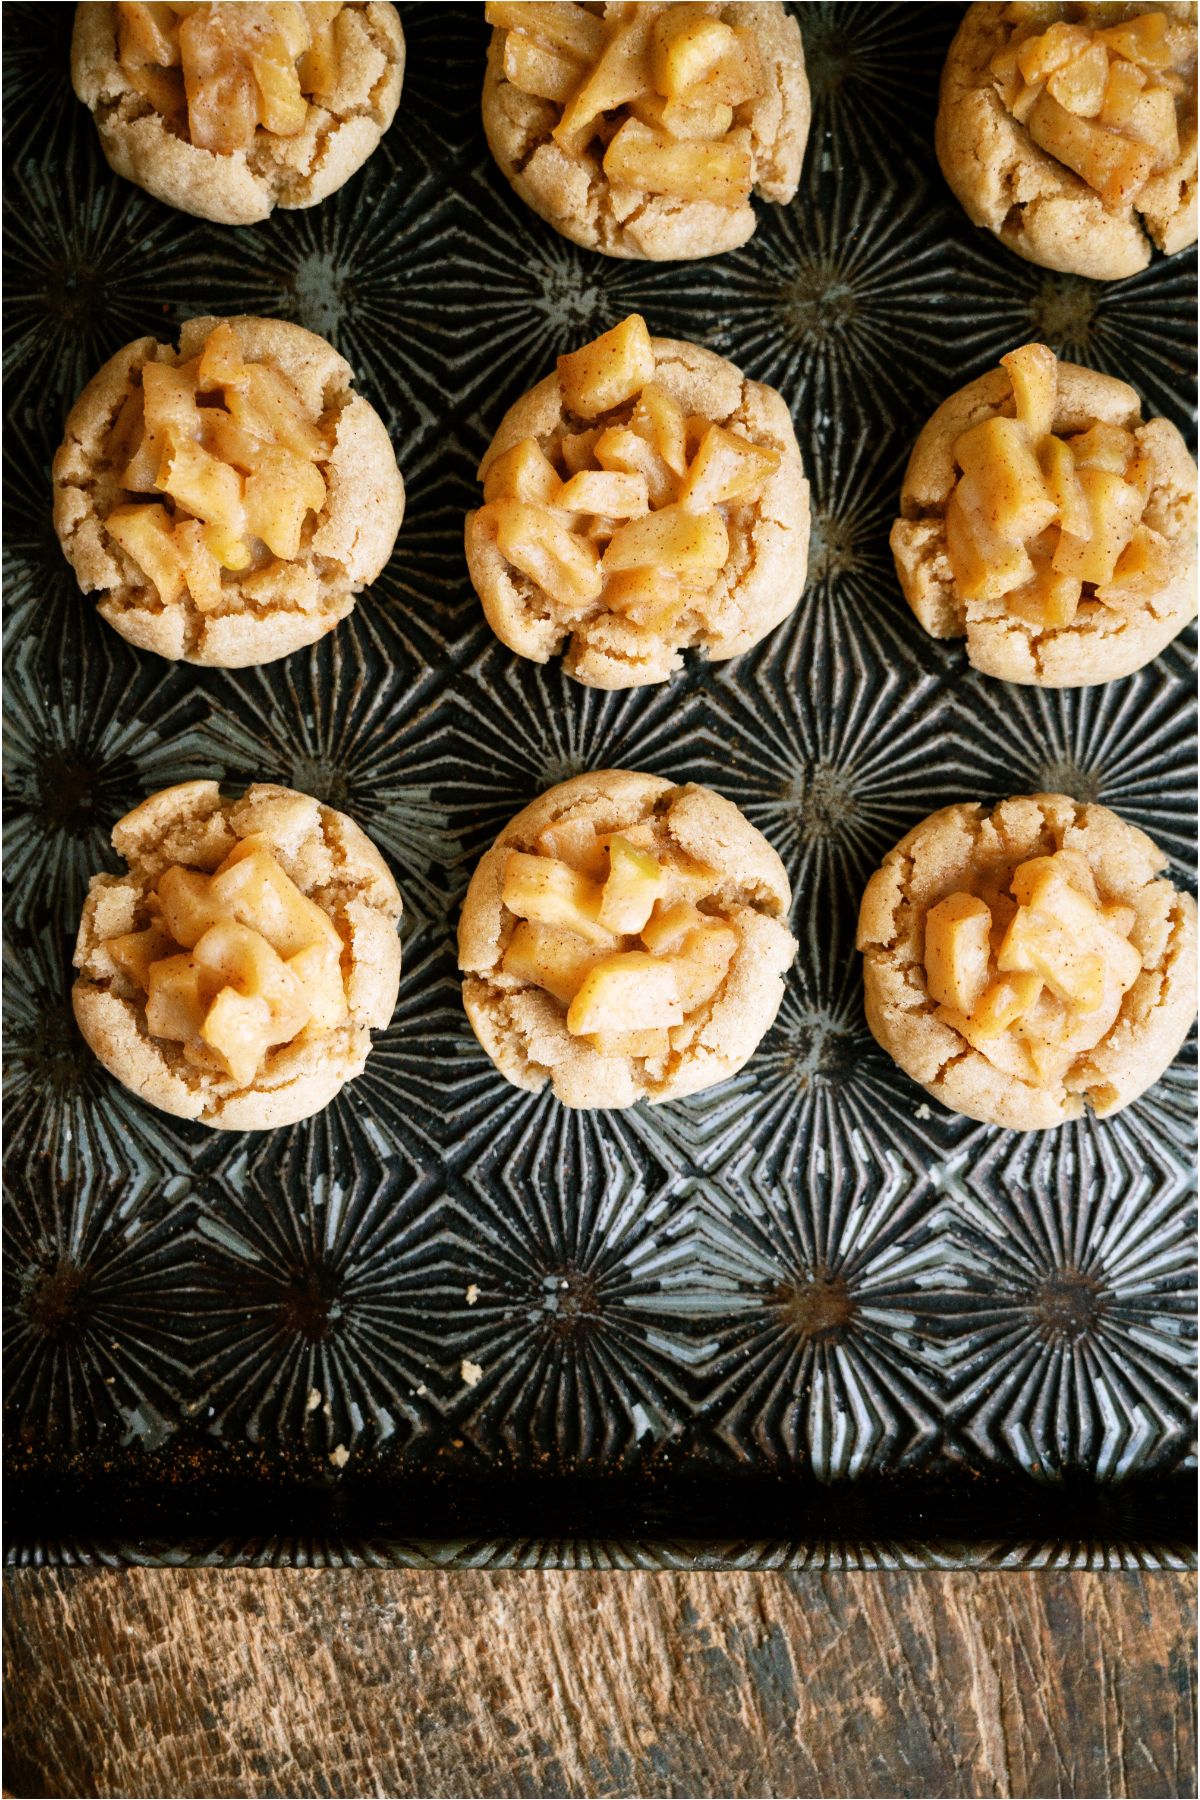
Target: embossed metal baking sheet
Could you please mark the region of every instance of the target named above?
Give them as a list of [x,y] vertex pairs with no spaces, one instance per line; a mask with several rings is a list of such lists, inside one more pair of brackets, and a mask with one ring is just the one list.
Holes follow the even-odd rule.
[[[852,923],[864,879],[901,831],[944,802],[1047,788],[1102,800],[1154,835],[1187,883],[1193,863],[1193,639],[1181,639],[1140,675],[1083,693],[1041,693],[984,680],[915,625],[894,581],[886,538],[913,435],[938,400],[1029,337],[1136,384],[1148,405],[1192,431],[1195,261],[1188,253],[1111,287],[1048,274],[1014,259],[969,227],[941,181],[930,147],[938,75],[956,8],[847,4],[801,8],[816,110],[802,188],[740,251],[693,266],[612,262],[570,246],[515,200],[489,158],[478,118],[486,32],[478,6],[403,6],[410,60],[399,119],[361,173],[324,205],[239,231],[192,221],[109,174],[67,78],[70,7],[7,6],[7,1140],[9,1533],[15,1558],[529,1561],[1160,1561],[1186,1557],[1192,1522],[1192,1057],[1113,1121],[1018,1137],[947,1114],[894,1069],[865,1030]],[[809,587],[795,616],[749,656],[649,689],[603,695],[514,657],[491,637],[467,578],[460,539],[477,461],[505,407],[575,345],[637,309],[657,331],[709,345],[788,396],[814,493]],[[131,649],[78,593],[49,527],[48,467],[68,407],[93,369],[124,342],[202,311],[278,313],[329,336],[389,425],[408,487],[408,512],[390,568],[325,642],[260,670],[196,671]],[[285,782],[351,812],[389,856],[406,898],[401,1001],[363,1076],[318,1118],[270,1135],[217,1135],[146,1109],[96,1067],[69,1020],[70,949],[88,874],[112,866],[110,824],[148,791],[198,775]],[[472,864],[512,812],[563,776],[614,764],[712,784],[739,804],[787,861],[801,950],[777,1024],[739,1078],[683,1104],[583,1115],[506,1086],[474,1043],[460,1005],[452,937]]]

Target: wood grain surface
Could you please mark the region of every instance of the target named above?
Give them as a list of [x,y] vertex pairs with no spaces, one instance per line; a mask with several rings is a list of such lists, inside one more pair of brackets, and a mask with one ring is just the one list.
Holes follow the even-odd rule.
[[1173,1796],[1195,1794],[1195,1588],[1192,1576],[1142,1573],[936,1574],[720,1574],[135,1570],[121,1573],[22,1570],[6,1579],[6,1790],[17,1796],[387,1795],[404,1796],[731,1795]]

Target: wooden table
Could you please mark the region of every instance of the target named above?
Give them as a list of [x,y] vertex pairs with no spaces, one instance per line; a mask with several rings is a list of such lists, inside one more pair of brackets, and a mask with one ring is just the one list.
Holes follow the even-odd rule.
[[1195,1794],[1195,1588],[1192,1576],[1156,1573],[559,1574],[238,1570],[20,1571],[6,1581],[6,1790],[15,1795],[719,1795],[1172,1796]]

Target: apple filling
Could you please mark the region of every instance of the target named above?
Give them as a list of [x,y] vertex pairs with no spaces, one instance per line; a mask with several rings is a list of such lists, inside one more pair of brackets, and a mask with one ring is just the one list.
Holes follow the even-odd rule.
[[700,415],[687,415],[655,377],[655,354],[644,320],[635,314],[582,349],[558,359],[558,379],[564,408],[584,429],[565,428],[546,444],[527,437],[493,460],[487,470],[479,523],[493,535],[503,557],[545,595],[564,624],[577,625],[608,611],[655,638],[677,632],[689,612],[702,615],[706,594],[715,587],[730,554],[729,509],[751,504],[780,462],[780,454]]
[[149,362],[115,422],[108,452],[123,488],[132,495],[160,495],[115,506],[104,519],[105,530],[147,576],[165,606],[179,602],[186,593],[201,612],[213,612],[224,603],[223,572],[233,572],[246,596],[269,598],[275,563],[295,560],[304,548],[311,517],[324,507],[328,490],[319,465],[332,454],[329,434],[310,414],[292,381],[266,363],[243,360],[233,328],[224,321],[211,332],[200,355],[183,364]]
[[298,3],[177,4],[145,0],[117,0],[118,60],[127,79],[176,133],[200,149],[226,154],[250,148],[260,128],[282,139],[298,136],[306,126],[310,99],[325,100],[334,94],[339,77],[338,19],[342,4]]
[[1142,521],[1154,485],[1154,467],[1132,431],[1101,422],[1078,434],[1060,438],[1052,430],[1057,400],[1057,362],[1045,345],[1029,344],[1001,358],[1012,380],[1016,417],[987,417],[957,437],[952,450],[960,473],[945,511],[946,548],[958,592],[964,600],[996,604],[1040,631],[1071,626],[1082,605],[1126,613],[1152,602],[1170,578],[1169,546],[1163,536]]
[[598,834],[590,822],[576,819],[544,828],[532,852],[510,851],[504,870],[501,900],[517,921],[504,951],[500,970],[515,982],[542,988],[565,1009],[567,1030],[603,1055],[633,1057],[659,1064],[692,1041],[698,1011],[708,1008],[724,982],[740,940],[734,927],[710,909],[719,874],[670,846],[658,821],[644,821],[619,832]]
[[1188,69],[1180,65],[1166,14],[1152,11],[1119,17],[1132,9],[1108,6],[1009,5],[1006,15],[1017,27],[990,64],[995,86],[1005,108],[1027,129],[1032,141],[1083,179],[1110,209],[1134,204],[1148,180],[1177,165],[1180,153],[1177,104],[1194,78],[1195,53],[1193,48]]
[[178,1043],[189,1063],[226,1075],[242,1087],[253,1083],[269,1051],[301,1035],[334,1028],[349,1016],[341,968],[343,943],[330,917],[292,882],[263,838],[244,837],[211,876],[179,865],[165,869],[150,900],[150,922],[143,928],[108,940],[105,946],[115,964],[144,998],[146,1029],[152,1037]]
[[504,30],[503,71],[509,84],[560,109],[551,138],[566,154],[598,162],[612,185],[734,208],[745,205],[754,184],[755,172],[747,110],[767,89],[753,31],[720,16],[738,9],[718,4],[607,4],[601,11],[577,4],[520,3],[516,0],[487,0],[486,19]]
[[949,1025],[1000,1072],[1042,1087],[1060,1081],[1076,1057],[1100,1043],[1116,1021],[1123,997],[1142,969],[1141,954],[1128,938],[1137,918],[1131,906],[1103,903],[1086,859],[1077,852],[1063,850],[1020,863],[1006,885],[999,880],[977,892],[955,891],[930,910],[925,921],[924,965],[929,996],[936,1004],[936,1017]]

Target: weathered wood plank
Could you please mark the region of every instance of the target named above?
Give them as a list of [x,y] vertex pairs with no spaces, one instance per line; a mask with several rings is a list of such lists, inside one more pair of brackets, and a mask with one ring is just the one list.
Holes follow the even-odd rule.
[[1192,1577],[1168,1574],[635,1574],[137,1570],[128,1572],[18,1571],[6,1583],[7,1787],[14,1795],[718,1795],[1175,1796],[1195,1793],[1195,1603]]

